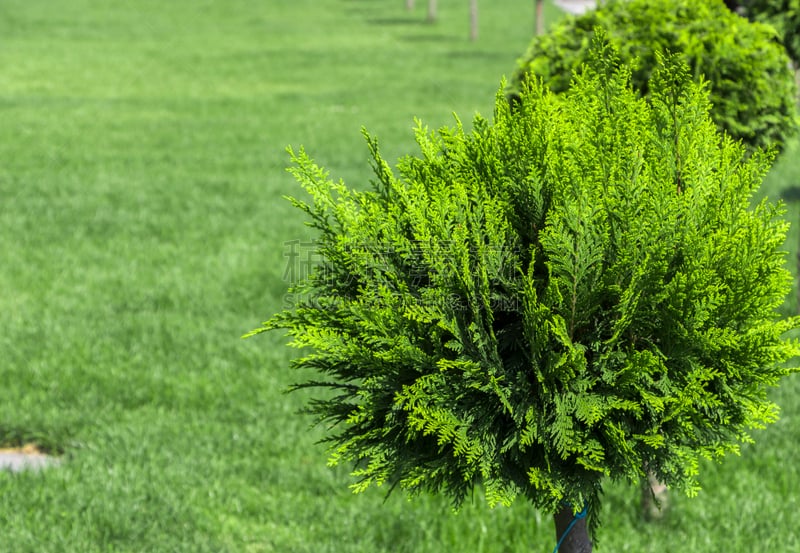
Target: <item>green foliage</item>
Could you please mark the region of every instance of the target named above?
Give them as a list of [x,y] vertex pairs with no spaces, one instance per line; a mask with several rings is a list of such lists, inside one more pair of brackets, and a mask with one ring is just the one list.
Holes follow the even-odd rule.
[[577,17],[567,17],[545,34],[532,41],[512,80],[509,93],[516,96],[532,74],[541,77],[554,92],[567,91],[573,71],[587,61],[591,38],[596,27],[602,27],[619,50],[623,61],[634,64],[632,76],[634,87],[647,95],[651,89],[650,82],[658,54],[667,51],[679,54],[697,81],[706,79],[710,92],[712,118],[719,128],[752,148],[776,146],[780,148],[796,126],[795,84],[786,54],[779,44],[774,30],[767,25],[751,23],[728,10],[721,0],[610,0],[602,6]]
[[800,61],[800,0],[743,0],[735,2],[728,2],[736,5],[748,19],[773,25],[777,30],[790,57],[796,62]]
[[708,115],[708,97],[674,56],[659,62],[651,80],[651,95],[643,100],[630,88],[630,73],[607,44],[598,39],[591,63],[566,94],[556,96],[535,80],[522,91],[516,110],[498,93],[493,123],[477,116],[469,133],[461,124],[432,133],[418,126],[419,155],[402,158],[395,174],[379,153],[377,140],[366,134],[376,176],[371,191],[356,191],[334,181],[301,150],[292,171],[312,199],[294,201],[318,232],[322,261],[310,277],[294,286],[294,307],[276,315],[253,333],[287,328],[295,347],[312,349],[292,364],[321,375],[297,386],[328,389],[309,404],[309,410],[330,427],[331,463],[353,462],[356,492],[375,485],[449,494],[456,507],[479,484],[492,504],[509,504],[520,494],[539,507],[554,512],[562,501],[590,507],[590,527],[596,528],[604,477],[639,481],[650,470],[668,485],[694,494],[700,458],[717,459],[750,439],[748,431],[775,420],[778,408],[766,398],[766,390],[790,371],[781,364],[799,350],[782,336],[798,322],[778,319],[775,311],[791,285],[780,248],[788,228],[777,207],[766,202],[749,206],[770,160],[759,152],[746,159],[743,147],[718,134]]

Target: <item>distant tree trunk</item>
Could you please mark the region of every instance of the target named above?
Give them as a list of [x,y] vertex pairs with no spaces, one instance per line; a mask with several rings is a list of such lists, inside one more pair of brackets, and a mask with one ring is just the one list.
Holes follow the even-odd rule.
[[641,504],[643,517],[649,521],[655,521],[663,518],[667,509],[669,500],[669,493],[665,485],[659,481],[653,472],[648,470],[648,478],[642,489],[642,500]]
[[477,40],[478,36],[478,0],[470,0],[470,39],[473,41]]
[[798,66],[797,62],[790,61],[791,67],[794,72],[797,85],[797,97],[800,101],[800,66]]
[[414,8],[414,0],[406,0],[406,9],[409,10],[413,10]]
[[[586,528],[586,518],[581,518],[576,521],[565,538],[558,549],[558,553],[592,553],[592,543],[589,539],[589,532]],[[552,516],[556,524],[556,540],[560,540],[575,517],[572,512],[572,507],[565,507]]]
[[428,0],[428,11],[427,18],[429,22],[435,22],[438,16],[437,11],[437,0]]
[[[592,553],[592,544],[589,538],[586,523],[586,518],[582,518],[577,520],[571,528],[558,549],[558,553]],[[559,512],[554,515],[554,519],[556,531],[556,539],[560,540],[574,519],[574,515],[571,507],[564,507]]]
[[544,33],[544,15],[543,10],[544,0],[535,0],[535,29],[536,35],[540,35]]

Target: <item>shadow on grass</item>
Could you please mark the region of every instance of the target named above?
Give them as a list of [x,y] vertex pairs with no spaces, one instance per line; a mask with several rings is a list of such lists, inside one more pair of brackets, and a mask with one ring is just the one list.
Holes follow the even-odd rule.
[[388,26],[423,25],[428,25],[427,22],[417,17],[387,17],[385,18],[368,18],[365,22],[375,25]]
[[795,202],[800,201],[800,185],[794,185],[785,188],[781,192],[781,198],[786,202]]
[[449,35],[439,33],[437,34],[407,34],[398,36],[398,40],[415,43],[435,43],[454,42],[459,39]]
[[454,50],[447,53],[446,56],[452,59],[471,59],[475,60],[479,59],[494,62],[499,62],[509,64],[509,58],[512,65],[515,59],[509,57],[508,52],[488,51],[475,49],[477,50]]

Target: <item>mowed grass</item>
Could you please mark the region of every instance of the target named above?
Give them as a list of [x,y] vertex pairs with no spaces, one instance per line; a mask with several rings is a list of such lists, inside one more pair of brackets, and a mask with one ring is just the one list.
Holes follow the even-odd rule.
[[[288,385],[303,377],[287,370],[292,354],[278,333],[243,341],[239,337],[281,307],[286,289],[287,241],[312,239],[300,216],[281,196],[299,191],[285,170],[287,145],[304,145],[315,159],[352,186],[365,186],[370,176],[360,126],[379,136],[389,160],[413,151],[413,116],[433,127],[452,123],[452,111],[468,121],[476,111],[489,115],[502,74],[509,74],[526,46],[533,26],[532,2],[497,0],[481,2],[481,38],[469,43],[467,1],[440,0],[440,23],[426,24],[423,1],[409,14],[400,0],[187,1],[5,0],[0,7],[0,445],[36,444],[64,458],[61,467],[40,473],[0,474],[0,552],[212,551],[217,552],[551,552],[554,542],[551,520],[520,501],[511,508],[489,509],[479,494],[456,515],[443,497],[385,498],[381,489],[353,497],[346,468],[325,467],[324,428],[309,428],[309,419],[296,414],[309,394],[284,394]],[[742,456],[702,467],[703,492],[695,500],[674,496],[669,516],[659,524],[644,524],[638,516],[638,491],[625,484],[609,484],[598,551],[711,551],[800,550],[793,519],[800,471],[795,460],[800,433],[800,381],[793,377],[772,395],[784,408],[782,421],[756,434],[757,445],[744,447]],[[768,192],[777,197],[800,171],[796,156],[786,156],[770,177]]]

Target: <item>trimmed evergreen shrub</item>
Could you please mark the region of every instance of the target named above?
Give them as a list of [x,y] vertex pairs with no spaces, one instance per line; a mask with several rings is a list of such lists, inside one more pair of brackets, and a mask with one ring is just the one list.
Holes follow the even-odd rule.
[[776,311],[791,285],[781,248],[787,229],[779,208],[764,201],[751,208],[751,199],[768,167],[769,157],[758,152],[746,158],[743,147],[718,133],[708,114],[708,95],[674,56],[656,65],[646,100],[630,88],[630,73],[605,42],[598,41],[591,62],[564,95],[551,94],[539,81],[529,80],[514,110],[499,92],[493,122],[477,116],[469,132],[460,123],[432,134],[420,125],[416,134],[421,153],[402,158],[395,173],[380,155],[377,140],[365,133],[375,172],[371,190],[357,191],[334,181],[301,150],[295,154],[293,172],[311,199],[292,200],[318,232],[320,263],[309,277],[292,288],[294,307],[277,314],[251,334],[286,328],[296,348],[310,348],[292,364],[320,375],[297,386],[326,389],[307,408],[330,427],[331,463],[353,462],[356,492],[373,485],[448,494],[456,507],[479,484],[490,503],[509,505],[518,495],[553,513],[563,505],[588,506],[590,527],[596,527],[604,478],[640,481],[650,472],[671,487],[695,494],[700,458],[718,459],[750,440],[748,432],[776,419],[777,407],[767,399],[766,390],[791,371],[781,363],[799,352],[797,344],[782,337],[799,321],[778,319]]
[[592,35],[596,27],[602,27],[619,50],[623,61],[634,63],[633,86],[646,95],[650,89],[649,81],[656,65],[656,54],[668,51],[679,54],[697,81],[703,78],[708,82],[712,106],[711,115],[718,127],[753,148],[774,146],[781,148],[786,138],[796,130],[795,78],[788,66],[788,58],[772,27],[757,23],[751,23],[728,10],[721,0],[609,0],[603,6],[577,17],[568,16],[544,34],[533,39],[512,80],[509,92],[513,98],[532,74],[541,77],[554,92],[562,92],[568,89],[572,73],[586,62]]
[[742,12],[748,19],[773,25],[778,32],[789,55],[796,63],[800,61],[800,0],[741,0],[725,2],[730,8]]

